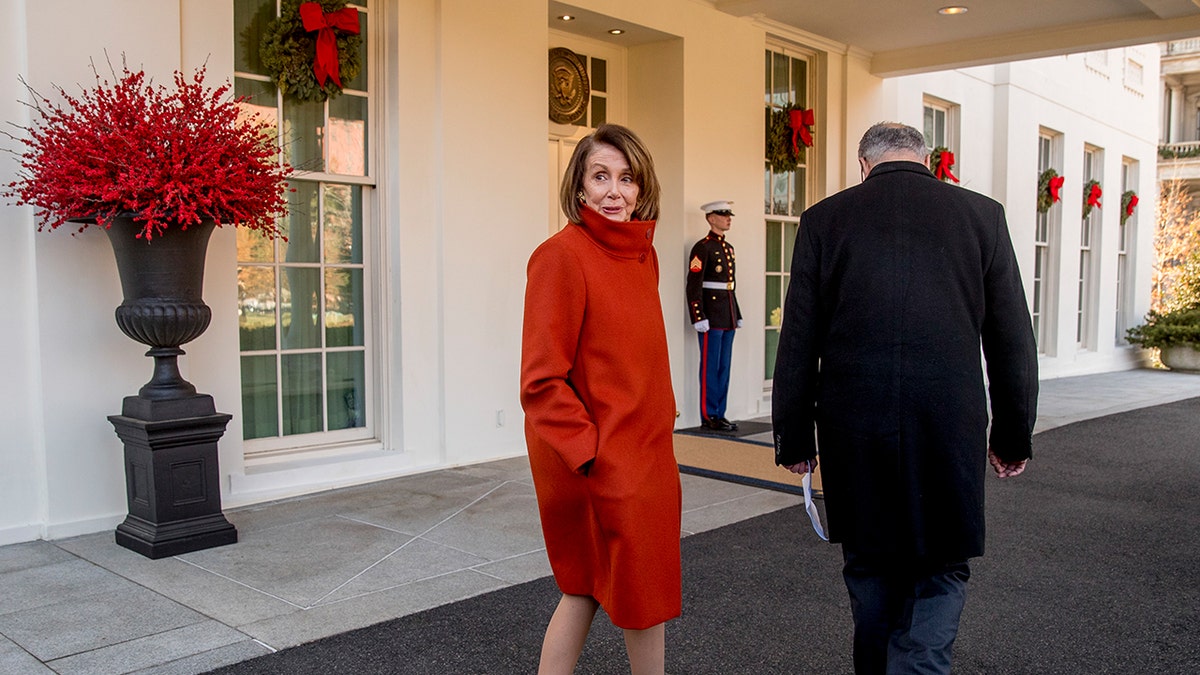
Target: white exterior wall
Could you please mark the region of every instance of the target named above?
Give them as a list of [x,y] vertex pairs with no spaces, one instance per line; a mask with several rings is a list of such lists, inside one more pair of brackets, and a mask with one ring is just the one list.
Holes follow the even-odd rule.
[[[1133,267],[1136,303],[1128,312],[1134,322],[1148,310],[1156,188],[1153,175],[1157,159],[1157,46],[1110,50],[1107,68],[1098,68],[1081,54],[890,79],[885,84],[890,118],[921,128],[923,99],[928,95],[960,105],[960,134],[955,168],[962,185],[1004,202],[1027,293],[1032,303],[1037,176],[1037,141],[1040,127],[1062,133],[1060,173],[1065,177],[1061,205],[1061,228],[1056,236],[1051,307],[1052,338],[1039,362],[1042,379],[1130,368],[1138,363],[1139,352],[1116,338],[1115,320],[1117,248],[1123,158],[1138,161],[1137,191],[1142,201],[1128,225],[1135,228],[1128,259]],[[1078,349],[1075,339],[1083,185],[1083,156],[1085,144],[1104,151],[1099,173],[1103,194],[1098,238],[1093,241],[1092,256],[1100,265],[1095,279],[1094,322],[1095,348]],[[1141,87],[1125,84],[1122,70],[1126,51],[1145,66]]]
[[[372,371],[380,398],[376,441],[333,451],[247,464],[242,457],[235,234],[229,227],[216,231],[208,252],[204,297],[214,313],[212,324],[180,360],[184,375],[234,417],[219,445],[223,500],[227,507],[338,486],[525,453],[518,383],[525,264],[531,251],[547,235],[546,94],[547,5],[544,0],[380,0],[372,5],[376,121],[374,218],[381,224],[368,249],[376,257],[379,361]],[[112,317],[122,297],[111,249],[102,231],[36,233],[30,208],[2,206],[7,226],[0,229],[0,271],[10,293],[10,328],[0,339],[0,359],[11,384],[1,395],[7,430],[0,443],[0,544],[72,535],[112,528],[126,515],[121,445],[107,420],[152,374],[145,348],[122,335]],[[747,324],[735,343],[728,416],[740,419],[769,411],[763,390],[762,57],[769,29],[690,0],[578,0],[577,6],[659,31],[668,38],[628,49],[628,120],[653,151],[665,195],[656,241],[662,273],[660,287],[681,427],[696,424],[698,348],[686,316],[683,290],[687,251],[708,229],[698,205],[714,199],[734,199],[737,215],[730,236],[739,256],[739,298]],[[1157,118],[1109,90],[1097,99],[1080,85],[1066,104],[1052,103],[1058,84],[1040,81],[1035,63],[886,81],[868,74],[869,55],[799,32],[780,36],[821,51],[815,62],[819,191],[826,195],[859,180],[854,148],[866,125],[891,116],[919,124],[922,91],[965,104],[982,127],[963,130],[963,183],[1008,202],[1019,254],[1031,256],[1032,231],[1018,213],[1032,213],[1037,124],[1067,131],[1067,194],[1078,193],[1078,163],[1083,141],[1105,147],[1105,184],[1117,179],[1122,154],[1142,161],[1142,194],[1149,196]],[[166,82],[173,70],[208,63],[210,85],[232,77],[232,3],[214,0],[37,0],[6,2],[0,10],[0,115],[17,122],[27,117],[18,73],[40,91],[90,82],[89,59],[121,58]],[[1124,367],[1109,349],[1091,359],[1058,357],[1045,374]],[[1149,246],[1138,240],[1138,289],[1149,288]],[[1,156],[0,181],[12,181],[13,160]],[[1106,106],[1103,124],[1095,101],[1112,98],[1121,104]],[[1151,233],[1149,208],[1144,209],[1142,235]],[[1106,234],[1118,210],[1105,208]]]
[[[41,353],[38,319],[36,239],[27,208],[0,206],[0,284],[8,290],[6,330],[0,331],[0,371],[5,373],[6,386],[0,388],[0,423],[6,432],[0,438],[0,537],[0,543],[35,539],[42,535],[41,523],[45,522],[47,492],[45,443],[42,419],[42,382],[39,365]],[[28,112],[15,94],[15,75],[26,72],[25,16],[23,5],[16,3],[0,4],[0,25],[4,34],[0,44],[0,73],[4,73],[5,95],[0,98],[0,117],[21,124],[28,122]],[[16,160],[11,154],[3,153],[0,157],[0,175],[10,177],[16,169]]]
[[[232,229],[218,229],[208,251],[204,296],[214,320],[181,361],[182,374],[234,417],[219,445],[224,505],[231,506],[424,470],[523,454],[525,441],[517,388],[525,262],[546,234],[546,6],[544,0],[408,0],[374,4],[372,18],[384,78],[374,93],[380,140],[376,159],[379,274],[383,277],[376,334],[382,356],[374,375],[382,396],[377,440],[337,454],[247,465],[243,460],[236,310],[236,243]],[[2,338],[7,369],[16,385],[5,394],[10,425],[0,447],[5,469],[0,497],[0,544],[39,538],[57,538],[114,527],[126,515],[121,445],[106,419],[151,376],[145,348],[119,333],[112,316],[122,297],[110,246],[101,231],[36,233],[31,209],[7,207],[3,273],[13,296],[14,327]],[[650,143],[667,189],[657,243],[663,270],[662,297],[671,345],[673,380],[681,411],[694,407],[694,339],[684,317],[683,272],[687,247],[707,229],[698,205],[715,198],[731,198],[751,207],[741,223],[740,251],[761,256],[760,180],[762,32],[740,20],[685,0],[595,3],[593,7],[678,37],[631,49],[629,122]],[[210,85],[232,76],[232,4],[207,0],[73,3],[66,0],[6,3],[2,71],[11,75],[0,86],[6,119],[20,121],[25,113],[17,73],[38,89],[89,82],[89,59],[103,59],[104,50],[165,82],[176,68],[189,69],[208,59]],[[762,340],[748,337],[737,345],[738,370],[757,373]],[[731,411],[744,412],[755,389],[737,384]],[[762,296],[762,281],[749,274],[751,300]],[[12,162],[2,166],[4,183],[13,178]]]
[[[6,226],[0,231],[6,258],[3,270],[14,298],[11,333],[5,335],[4,359],[18,386],[6,389],[14,399],[4,409],[13,417],[0,444],[5,486],[0,511],[0,543],[43,537],[63,537],[113,526],[125,516],[122,447],[106,417],[120,412],[122,396],[133,393],[150,378],[152,367],[144,348],[119,333],[112,314],[122,297],[111,249],[103,232],[93,229],[73,237],[69,225],[52,234],[36,234],[31,208],[5,208]],[[35,90],[50,95],[55,84],[67,87],[91,82],[90,58],[106,73],[105,50],[118,69],[123,54],[133,68],[143,68],[158,81],[166,81],[181,64],[180,18],[197,0],[175,3],[140,0],[119,3],[51,1],[5,3],[3,101],[29,100],[16,78],[22,75]],[[230,391],[237,395],[236,368],[233,380],[200,378],[196,382],[202,390],[215,393],[224,410]],[[222,329],[236,331],[236,325],[217,324],[187,349],[194,355],[211,353],[210,343],[221,343]],[[6,119],[26,123],[28,112],[5,103]],[[203,356],[198,364],[181,358],[183,374],[208,371]],[[216,314],[223,308],[213,295],[211,260],[206,295]],[[223,53],[232,49],[229,42],[223,51],[216,51],[209,65],[220,74]],[[3,181],[10,182],[14,171],[6,156]]]

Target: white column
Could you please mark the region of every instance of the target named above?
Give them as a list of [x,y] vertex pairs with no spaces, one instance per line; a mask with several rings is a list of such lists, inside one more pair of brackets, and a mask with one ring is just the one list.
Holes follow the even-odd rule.
[[1183,87],[1178,85],[1174,85],[1170,87],[1170,108],[1169,129],[1167,141],[1169,143],[1179,142],[1181,139],[1181,124],[1183,113]]

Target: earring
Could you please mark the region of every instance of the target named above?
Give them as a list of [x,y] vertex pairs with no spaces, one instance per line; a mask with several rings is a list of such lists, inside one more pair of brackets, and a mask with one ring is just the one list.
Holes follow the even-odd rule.
[[586,202],[586,198],[585,193],[581,190],[580,189],[577,193],[577,198],[580,203],[584,203]]

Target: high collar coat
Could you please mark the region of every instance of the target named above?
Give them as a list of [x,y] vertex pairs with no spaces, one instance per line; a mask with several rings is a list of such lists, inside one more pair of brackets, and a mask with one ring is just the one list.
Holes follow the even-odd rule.
[[595,597],[617,627],[643,630],[680,615],[681,608],[681,563],[680,556],[681,498],[680,479],[672,448],[676,405],[669,370],[669,355],[658,287],[658,259],[653,247],[654,221],[614,222],[583,206],[581,223],[572,223],[536,248],[528,264],[522,344],[521,394],[528,451],[548,557],[558,586],[566,594]]
[[915,559],[958,560],[981,555],[984,549],[984,485],[989,418],[981,355],[985,356],[991,406],[990,444],[1001,460],[1016,461],[1030,457],[1038,385],[1036,348],[1025,295],[1002,206],[990,198],[937,180],[923,165],[913,162],[886,162],[875,167],[863,183],[821,201],[803,213],[793,259],[774,377],[773,408],[777,463],[788,465],[813,457],[819,448],[830,538],[857,552]]

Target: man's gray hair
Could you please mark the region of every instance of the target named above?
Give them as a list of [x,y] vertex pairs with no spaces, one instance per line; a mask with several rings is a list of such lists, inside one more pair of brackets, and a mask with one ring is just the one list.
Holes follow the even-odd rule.
[[882,122],[874,125],[867,130],[860,141],[858,148],[858,156],[873,164],[877,163],[878,159],[891,151],[907,151],[921,157],[925,156],[928,152],[923,134],[915,128],[903,124],[891,122]]

